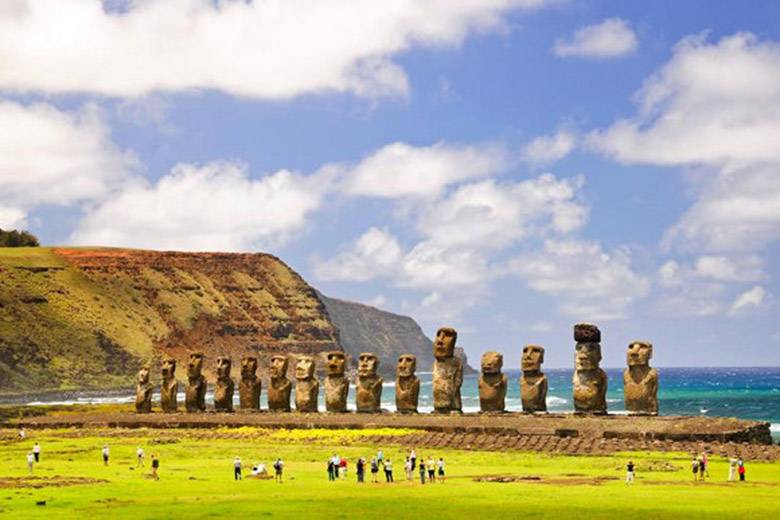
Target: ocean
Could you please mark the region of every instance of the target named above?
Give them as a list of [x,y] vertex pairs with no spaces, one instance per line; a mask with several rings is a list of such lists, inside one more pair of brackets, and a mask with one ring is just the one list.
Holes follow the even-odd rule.
[[[766,421],[771,423],[772,434],[776,441],[780,439],[780,367],[766,368],[659,368],[659,406],[661,415],[689,415],[724,416]],[[547,403],[549,412],[563,412],[572,411],[571,392],[572,369],[547,369],[548,383]],[[134,397],[126,392],[112,392],[106,395],[94,392],[73,394],[66,397],[53,395],[22,403],[17,399],[11,400],[17,404],[39,405],[52,404],[124,403],[133,401]],[[609,413],[625,413],[623,398],[622,369],[606,369],[609,380],[607,398]],[[479,412],[478,375],[465,377],[462,389],[463,412]],[[509,385],[506,404],[509,411],[521,411],[519,391],[520,370],[508,370]],[[421,380],[419,412],[428,412],[432,410],[432,391],[431,372],[417,373]],[[394,381],[385,382],[382,400],[384,408],[391,411],[395,410],[394,395]],[[350,390],[350,408],[354,410],[354,390]],[[266,406],[265,393],[263,388],[262,408]],[[319,407],[324,410],[323,396]],[[207,402],[211,402],[212,396],[207,395]],[[183,393],[179,399],[183,402]],[[0,398],[0,402],[9,400]]]

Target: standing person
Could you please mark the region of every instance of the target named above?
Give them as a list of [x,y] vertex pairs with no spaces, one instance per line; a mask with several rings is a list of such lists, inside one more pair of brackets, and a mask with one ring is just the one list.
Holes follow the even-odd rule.
[[384,470],[386,478],[386,482],[390,483],[394,482],[393,477],[393,470],[392,463],[390,459],[387,459],[384,463]]
[[339,467],[339,474],[341,479],[345,481],[347,474],[347,461],[344,457],[340,460]]
[[328,459],[327,465],[328,479],[330,481],[335,481],[334,470],[333,457],[332,457]]
[[18,432],[18,436],[20,441],[25,439],[26,436],[25,431],[23,427],[20,427],[19,431]]
[[627,465],[626,484],[633,484],[634,480],[634,466],[633,461],[629,461]]
[[702,464],[700,471],[702,474],[702,479],[704,478],[704,474],[706,471],[706,477],[709,478],[709,470],[708,472],[709,466],[708,455],[706,451],[703,451],[701,456]]
[[27,457],[27,465],[29,473],[32,474],[33,472],[34,456],[32,452],[28,452]]
[[283,482],[283,469],[284,465],[283,461],[278,457],[273,466],[275,470],[275,480],[278,484]]
[[737,462],[738,467],[739,479],[741,481],[745,481],[746,475],[746,471],[744,461],[740,456]]
[[38,442],[35,442],[33,448],[33,453],[36,464],[37,463],[41,460],[40,459],[41,448]]
[[414,448],[412,448],[409,458],[410,458],[412,472],[415,470],[416,466],[416,458],[417,460],[416,452]]
[[365,458],[359,457],[356,463],[357,483],[364,483],[365,462]]
[[102,456],[104,464],[104,466],[108,466],[109,460],[109,454],[110,454],[108,445],[104,445],[102,449]]
[[729,457],[729,466],[728,481],[735,481],[736,479],[737,467],[737,459],[733,457]]
[[430,455],[427,461],[426,465],[428,473],[428,481],[432,483],[433,482],[435,482],[435,470],[436,470],[434,458]]
[[437,464],[438,472],[438,478],[440,482],[444,482],[445,480],[445,464],[442,457],[441,456]]
[[379,449],[377,453],[377,460],[378,464],[383,465],[384,465],[384,455],[382,449]]
[[425,483],[426,471],[425,462],[424,458],[421,458],[419,466],[419,471],[420,483],[424,485]]
[[139,446],[137,449],[137,467],[143,467],[144,465],[144,458],[145,454],[143,448]]
[[377,483],[378,481],[378,477],[379,465],[378,461],[376,457],[374,457],[371,461],[372,482]]
[[151,458],[152,476],[155,480],[159,480],[158,472],[159,466],[159,460],[156,456],[155,454],[151,454]]
[[699,461],[695,454],[694,453],[691,463],[691,465],[693,476],[694,481],[696,481],[698,477],[699,465]]
[[242,467],[241,460],[239,456],[236,456],[234,460],[234,480],[242,480],[242,476],[241,471]]
[[404,468],[407,480],[410,481],[412,480],[412,469],[411,462],[409,457],[406,457],[404,465]]

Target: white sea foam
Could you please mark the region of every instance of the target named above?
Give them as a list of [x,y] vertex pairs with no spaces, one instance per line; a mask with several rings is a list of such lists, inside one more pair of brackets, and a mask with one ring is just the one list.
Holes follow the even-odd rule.
[[780,423],[771,423],[770,427],[770,431],[774,433],[780,433]]
[[554,396],[549,396],[546,398],[546,402],[548,406],[555,406],[564,405],[568,403],[568,400],[560,397]]

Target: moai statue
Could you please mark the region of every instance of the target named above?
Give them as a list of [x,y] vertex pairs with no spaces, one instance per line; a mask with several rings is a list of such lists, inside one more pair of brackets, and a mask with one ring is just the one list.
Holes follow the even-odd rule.
[[358,374],[356,382],[356,406],[358,412],[363,412],[376,413],[381,412],[381,397],[383,380],[377,373],[379,361],[377,356],[371,353],[361,353],[359,357]]
[[626,410],[633,414],[639,414],[658,415],[657,393],[658,389],[658,377],[656,369],[650,367],[649,362],[652,357],[653,347],[651,343],[643,341],[634,341],[628,345],[627,360],[628,367],[624,372],[624,399]]
[[260,406],[261,384],[261,380],[257,376],[258,361],[256,357],[250,356],[242,357],[241,366],[241,379],[239,383],[239,390],[240,408],[248,410],[259,410]]
[[522,358],[521,362],[522,374],[520,382],[522,407],[524,412],[530,413],[547,411],[546,402],[546,397],[548,386],[547,376],[541,371],[541,367],[544,360],[544,347],[537,345],[526,345],[523,350]]
[[501,372],[503,364],[503,355],[497,352],[487,352],[483,354],[481,361],[481,376],[479,380],[479,390],[480,408],[482,412],[505,412],[505,399],[507,387],[507,376]]
[[461,399],[461,388],[463,376],[463,369],[461,360],[454,356],[455,345],[457,340],[457,332],[451,328],[440,328],[437,332],[433,347],[433,352],[435,359],[433,369],[433,396],[435,413],[444,413],[461,412],[462,408]]
[[607,384],[607,375],[599,366],[602,357],[600,343],[601,338],[599,329],[595,325],[587,324],[577,324],[574,328],[574,338],[577,342],[575,356],[575,371],[573,377],[573,399],[576,412],[596,414],[607,414],[606,400]]
[[152,398],[153,386],[150,382],[149,372],[149,368],[144,366],[139,371],[137,377],[136,396],[135,407],[137,413],[150,413],[152,406]]
[[291,411],[290,399],[292,387],[292,382],[287,378],[288,364],[287,356],[275,355],[271,358],[270,373],[270,382],[268,390],[268,402],[270,411],[283,412],[287,412]]
[[416,356],[409,354],[403,354],[399,357],[397,365],[396,388],[396,408],[399,413],[417,413],[417,409],[419,397],[420,382],[419,378],[415,375],[416,369]]
[[205,398],[207,386],[206,381],[202,374],[203,353],[191,353],[189,357],[188,367],[188,383],[185,394],[185,403],[187,412],[202,412],[206,410]]
[[164,413],[172,413],[177,412],[177,404],[178,382],[175,377],[176,365],[176,359],[168,358],[162,361],[161,407]]
[[332,351],[327,354],[327,374],[325,380],[325,401],[327,412],[343,413],[347,411],[347,400],[349,388],[349,379],[345,376],[346,362],[346,356],[343,352],[337,351]]
[[234,382],[231,377],[232,361],[230,357],[224,356],[217,357],[217,378],[214,395],[214,406],[216,411],[221,412],[233,412]]
[[319,383],[315,375],[315,363],[312,356],[298,356],[295,371],[296,383],[295,392],[296,396],[295,398],[296,410],[299,412],[309,412],[316,413],[318,410],[318,405]]

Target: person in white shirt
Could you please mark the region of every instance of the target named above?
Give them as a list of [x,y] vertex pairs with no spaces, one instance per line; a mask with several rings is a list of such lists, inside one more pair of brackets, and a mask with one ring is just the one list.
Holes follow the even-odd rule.
[[415,448],[414,450],[414,447],[411,451],[409,456],[411,464],[411,468],[412,472],[415,470],[416,466],[416,458],[417,460]]
[[26,435],[25,432],[26,431],[22,428],[20,428],[18,434],[19,440],[24,440]]
[[137,451],[137,467],[143,467],[144,465],[144,458],[145,454],[143,448],[138,446]]
[[736,475],[738,463],[737,459],[733,457],[732,456],[729,460],[729,466],[728,481],[735,481],[736,479]]
[[109,461],[109,449],[108,445],[104,445],[102,449],[102,454],[104,465],[107,466]]
[[40,458],[41,448],[38,442],[35,442],[32,452],[33,452],[34,458],[36,463],[40,461]]
[[241,470],[241,466],[242,466],[240,457],[236,456],[234,460],[234,480],[242,480]]
[[27,453],[27,464],[30,475],[31,474],[33,473],[33,469],[34,457],[32,452]]
[[441,456],[437,463],[438,473],[438,478],[442,483],[445,479],[445,464],[442,457],[441,459]]
[[406,475],[407,480],[410,481],[412,480],[412,465],[411,461],[409,457],[407,457],[404,464],[404,468]]

